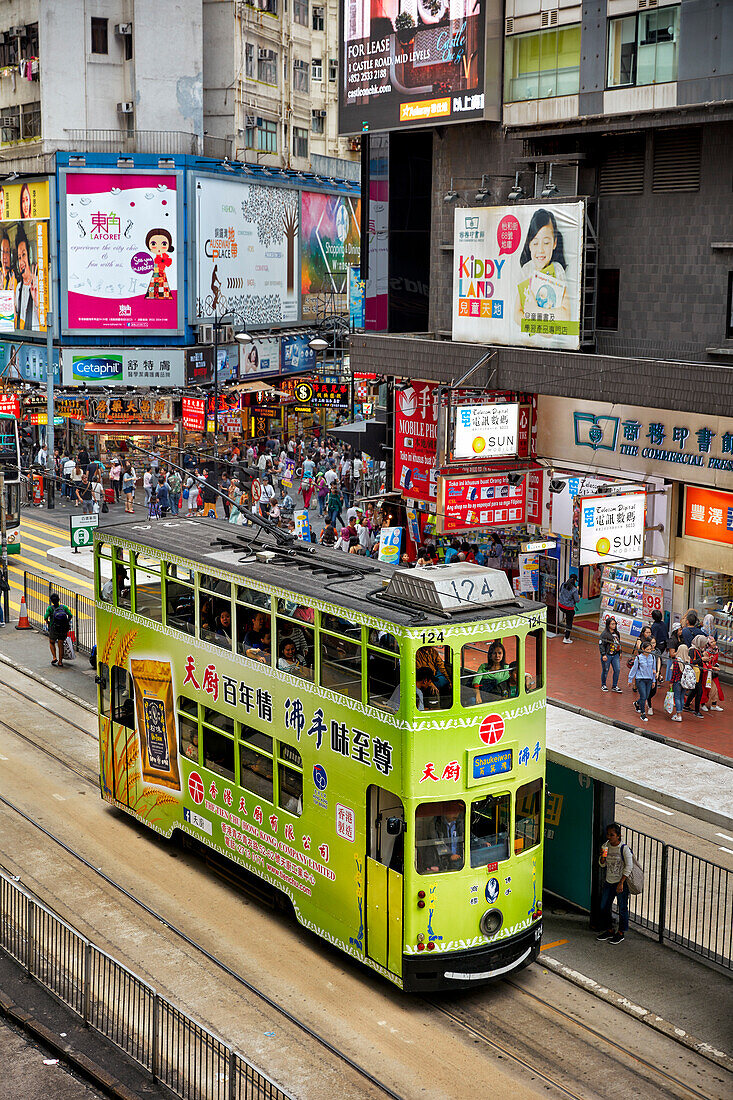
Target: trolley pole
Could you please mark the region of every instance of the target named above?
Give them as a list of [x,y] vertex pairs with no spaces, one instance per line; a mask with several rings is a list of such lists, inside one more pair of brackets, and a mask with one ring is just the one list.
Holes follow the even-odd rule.
[[2,593],[4,621],[7,625],[10,617],[9,596],[7,539],[5,484],[4,472],[0,469],[0,524],[1,558]]
[[47,361],[46,366],[47,428],[46,432],[47,458],[47,506],[48,510],[55,509],[55,469],[54,452],[55,448],[54,427],[54,380],[53,357],[53,316],[49,309],[46,314],[46,349]]

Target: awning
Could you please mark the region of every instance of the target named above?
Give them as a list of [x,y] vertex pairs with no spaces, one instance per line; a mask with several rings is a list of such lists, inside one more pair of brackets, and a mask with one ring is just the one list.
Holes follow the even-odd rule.
[[382,449],[386,442],[387,423],[374,419],[369,419],[355,422],[327,429],[327,434],[359,448],[373,457],[380,457]]
[[161,425],[106,422],[104,423],[85,423],[84,430],[91,433],[102,434],[122,433],[132,436],[177,434],[178,430],[177,425],[169,424]]
[[249,382],[238,383],[228,387],[232,391],[241,393],[260,392],[264,392],[276,394],[280,396],[290,397],[291,395],[272,386],[262,382],[249,381]]

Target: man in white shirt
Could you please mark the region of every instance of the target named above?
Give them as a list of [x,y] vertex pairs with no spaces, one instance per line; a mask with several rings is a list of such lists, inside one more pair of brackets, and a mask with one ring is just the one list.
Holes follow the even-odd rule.
[[259,457],[257,464],[260,471],[262,474],[266,470],[269,459],[264,451]]
[[48,453],[45,444],[41,444],[41,445],[36,456],[36,464],[41,466],[45,468],[47,466],[48,458]]
[[143,483],[145,498],[145,505],[148,506],[151,500],[153,479],[151,468],[147,465],[143,477]]
[[63,482],[62,489],[62,495],[71,499],[72,497],[72,490],[71,481],[76,465],[74,458],[66,457],[63,462],[62,471]]
[[338,477],[336,473],[333,469],[329,468],[325,473],[324,477],[326,481],[329,488],[330,489],[334,482],[338,481]]
[[276,499],[275,491],[272,485],[266,479],[262,478],[260,482],[259,509],[262,518],[268,518],[272,504]]

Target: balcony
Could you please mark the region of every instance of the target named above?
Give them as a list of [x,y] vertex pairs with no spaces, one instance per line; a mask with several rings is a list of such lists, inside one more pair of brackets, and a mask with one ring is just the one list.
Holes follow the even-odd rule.
[[232,140],[205,135],[202,139],[198,134],[177,131],[130,130],[114,129],[66,129],[68,147],[76,151],[92,153],[171,155],[201,155],[223,159],[232,155]]

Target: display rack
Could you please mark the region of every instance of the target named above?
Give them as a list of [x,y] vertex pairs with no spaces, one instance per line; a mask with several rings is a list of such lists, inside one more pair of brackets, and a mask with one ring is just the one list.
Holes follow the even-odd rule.
[[664,614],[664,591],[656,578],[638,578],[637,573],[638,565],[604,565],[603,572],[599,620],[599,631],[604,630],[606,617],[615,617],[622,641],[633,644],[641,633],[642,626],[650,622],[652,610],[659,610]]

